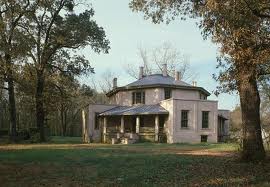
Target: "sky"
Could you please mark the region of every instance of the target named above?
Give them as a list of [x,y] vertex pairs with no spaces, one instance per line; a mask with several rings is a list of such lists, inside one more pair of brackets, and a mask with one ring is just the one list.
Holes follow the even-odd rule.
[[[138,47],[142,47],[150,50],[162,45],[165,42],[169,42],[182,54],[189,57],[190,65],[190,71],[197,75],[196,76],[197,86],[203,87],[211,93],[213,92],[218,84],[212,77],[212,74],[217,73],[216,66],[217,64],[216,57],[218,53],[218,47],[209,40],[203,40],[201,33],[196,24],[196,20],[188,19],[184,21],[179,19],[172,22],[169,25],[165,24],[154,24],[149,20],[145,20],[142,13],[132,12],[128,5],[129,0],[92,0],[91,2],[95,12],[94,18],[99,26],[103,27],[110,42],[110,49],[109,54],[96,54],[92,52],[90,48],[86,48],[81,51],[91,63],[91,64],[95,69],[95,75],[90,75],[82,78],[83,84],[93,85],[93,80],[97,83],[102,80],[102,75],[108,70],[117,75],[119,86],[123,86],[135,80],[125,73],[124,68],[125,64],[138,64],[142,61],[138,55]],[[212,100],[219,100],[218,105],[219,109],[227,109],[232,110],[239,103],[239,99],[237,95],[221,94],[217,97],[213,94],[207,99]]]

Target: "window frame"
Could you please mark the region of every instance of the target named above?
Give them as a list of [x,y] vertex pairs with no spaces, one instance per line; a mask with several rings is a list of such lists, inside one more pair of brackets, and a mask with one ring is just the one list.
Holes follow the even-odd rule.
[[189,110],[181,110],[181,128],[188,128],[188,122]]
[[145,91],[135,91],[133,92],[132,93],[132,104],[145,104]]
[[[202,129],[208,129],[209,127],[209,113],[211,112],[207,111],[202,111]],[[205,115],[206,114],[208,115]]]
[[164,88],[164,98],[165,100],[168,99],[172,98],[172,89],[170,88]]
[[201,143],[207,143],[208,141],[208,135],[201,135]]

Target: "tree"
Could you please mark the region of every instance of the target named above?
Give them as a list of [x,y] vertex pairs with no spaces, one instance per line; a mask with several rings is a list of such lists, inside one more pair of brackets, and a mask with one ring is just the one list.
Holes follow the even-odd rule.
[[26,49],[24,45],[25,41],[25,37],[19,32],[18,27],[24,15],[29,11],[28,8],[30,4],[29,0],[14,1],[12,0],[2,0],[0,3],[0,66],[1,64],[0,71],[0,78],[7,82],[7,88],[1,87],[8,91],[9,111],[10,119],[9,117],[10,123],[10,139],[15,142],[17,134],[16,128],[17,130],[16,119],[16,106],[14,86],[14,76],[15,62],[24,54]]
[[184,18],[187,16],[200,19],[199,26],[202,30],[203,38],[211,37],[214,43],[220,44],[220,55],[218,59],[221,71],[217,78],[221,84],[221,91],[227,91],[236,90],[239,92],[242,114],[243,148],[242,154],[242,158],[249,161],[256,160],[262,160],[265,156],[265,151],[263,145],[261,133],[260,114],[260,100],[257,83],[262,76],[269,73],[269,57],[270,53],[269,42],[269,19],[262,15],[269,13],[269,1],[244,1],[226,0],[222,1],[216,0],[200,0],[196,1],[186,0],[181,1],[153,0],[133,0],[130,5],[134,11],[144,11],[146,18],[152,18],[153,22],[157,23],[165,21],[169,22],[178,16]]
[[[20,27],[30,37],[29,44],[32,49],[28,52],[29,60],[34,66],[36,79],[36,91],[35,95],[36,109],[36,124],[40,131],[40,141],[45,141],[44,128],[45,113],[44,106],[44,88],[46,83],[46,79],[50,76],[50,71],[52,68],[79,74],[81,73],[81,68],[85,70],[85,64],[88,68],[89,62],[82,57],[75,55],[69,55],[72,53],[76,53],[76,50],[89,46],[97,53],[103,52],[107,53],[109,49],[109,42],[106,38],[103,28],[98,26],[96,22],[92,18],[94,14],[94,10],[91,7],[90,9],[78,14],[75,13],[75,7],[82,3],[81,1],[69,0],[59,0],[55,1],[38,1],[33,4],[33,11],[27,14],[27,19],[24,20],[24,24]],[[56,58],[61,55],[68,60],[60,60],[60,67]],[[70,62],[69,58],[74,58]]]
[[109,70],[104,71],[101,76],[101,81],[99,81],[99,87],[100,87],[102,92],[105,94],[112,90],[113,88],[113,79],[117,77],[115,73],[108,69]]
[[[59,135],[76,136],[81,136],[81,114],[80,116],[81,109],[90,103],[100,102],[99,92],[86,85],[81,85],[77,79],[79,78],[69,71],[60,71],[55,68],[50,68],[50,76],[46,77],[46,82],[44,88],[44,101],[45,119],[45,123],[51,135],[61,136]],[[33,64],[25,64],[20,70],[20,78],[16,88],[17,121],[19,132],[28,131],[35,128],[35,90],[36,78]],[[63,55],[61,60],[65,59]],[[30,134],[31,137],[36,134]]]
[[[188,71],[190,70],[189,63],[187,56],[183,55],[175,48],[174,48],[172,44],[168,42],[166,42],[161,45],[151,50],[149,50],[142,48],[143,47],[138,48],[138,54],[141,59],[142,62],[140,63],[144,68],[144,75],[148,75],[157,72],[162,72],[162,66],[163,64],[167,64],[168,72],[169,75],[174,77],[175,71],[180,71],[181,75],[181,78],[187,80],[195,77]],[[132,64],[127,64],[124,68],[127,74],[128,74],[132,77],[138,79],[139,71],[138,67],[136,65]]]

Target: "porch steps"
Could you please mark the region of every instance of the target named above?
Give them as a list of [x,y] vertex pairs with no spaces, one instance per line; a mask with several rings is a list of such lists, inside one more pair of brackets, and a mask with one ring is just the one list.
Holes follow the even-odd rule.
[[130,134],[125,134],[123,135],[122,133],[122,137],[120,133],[119,132],[116,136],[116,137],[111,138],[111,143],[114,144],[132,144],[137,142],[139,137],[135,134],[129,133]]

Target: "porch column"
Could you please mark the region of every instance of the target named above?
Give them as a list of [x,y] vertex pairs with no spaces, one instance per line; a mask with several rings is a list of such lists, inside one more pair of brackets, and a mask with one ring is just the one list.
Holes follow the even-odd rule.
[[124,116],[121,116],[121,123],[120,132],[123,133],[124,133]]
[[140,117],[138,115],[136,118],[136,133],[139,133],[140,125]]
[[103,143],[106,143],[106,139],[107,125],[107,117],[104,117],[104,121],[103,130]]
[[155,141],[157,142],[158,141],[159,127],[159,117],[157,114],[155,117]]

